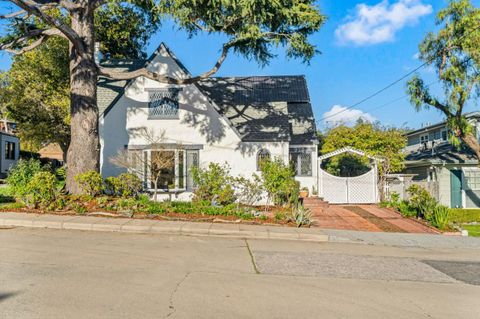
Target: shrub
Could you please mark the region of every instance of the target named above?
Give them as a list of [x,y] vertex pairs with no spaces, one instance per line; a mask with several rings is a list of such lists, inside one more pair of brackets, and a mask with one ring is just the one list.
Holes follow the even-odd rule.
[[237,196],[238,200],[242,203],[248,205],[253,205],[258,202],[262,198],[262,194],[264,190],[263,184],[261,178],[257,174],[253,174],[251,179],[243,177],[239,177],[235,179]]
[[106,178],[104,182],[105,189],[103,190],[107,193],[106,194],[115,196],[119,194],[120,183],[117,177],[111,176],[110,176]]
[[468,223],[475,222],[480,223],[480,209],[463,209],[453,208],[455,209],[450,209],[449,214],[449,216],[450,222],[455,223]]
[[270,200],[272,198],[273,203],[278,205],[298,203],[299,186],[298,182],[294,179],[295,174],[294,169],[284,164],[281,160],[277,159],[273,161],[264,161],[262,164],[261,171],[262,175],[263,185],[268,194]]
[[92,196],[96,196],[100,194],[104,191],[104,184],[102,176],[97,172],[92,170],[81,174],[76,175],[75,180],[79,185],[80,188],[84,194]]
[[417,211],[413,208],[410,205],[408,201],[404,200],[400,201],[397,207],[395,207],[401,214],[402,216],[407,217],[413,217],[417,216]]
[[118,193],[123,197],[129,197],[133,196],[137,197],[141,192],[143,189],[143,184],[141,180],[137,175],[130,173],[123,173],[118,176]]
[[26,188],[28,184],[32,179],[38,172],[44,171],[42,165],[39,160],[33,159],[26,160],[20,159],[17,164],[10,168],[8,173],[7,182],[11,188],[12,194],[18,199],[19,199],[28,193]]
[[194,201],[208,201],[212,203],[215,202],[222,205],[226,205],[234,202],[236,198],[233,186],[232,185],[234,181],[230,174],[230,169],[228,165],[222,165],[215,163],[210,163],[207,169],[195,168],[192,169],[192,175],[195,186],[194,194],[195,196]]
[[409,202],[411,207],[417,212],[417,217],[424,218],[428,220],[429,216],[437,205],[438,204],[436,200],[430,194],[426,189],[418,185],[413,184],[406,190],[410,196]]
[[152,201],[151,203],[150,201],[146,207],[145,211],[150,214],[163,214],[167,212],[168,211],[165,205],[165,204],[158,202]]
[[28,207],[33,208],[45,208],[51,205],[55,201],[57,193],[56,188],[56,183],[57,181],[55,176],[52,172],[41,171],[36,173],[27,185],[25,189],[27,193],[23,195],[21,199]]
[[433,226],[443,230],[444,229],[448,228],[449,220],[449,208],[445,206],[441,205],[437,205],[433,210],[433,211],[429,216],[428,220]]

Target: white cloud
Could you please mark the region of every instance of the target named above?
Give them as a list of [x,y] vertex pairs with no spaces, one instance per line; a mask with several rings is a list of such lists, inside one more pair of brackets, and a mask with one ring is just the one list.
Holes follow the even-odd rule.
[[348,109],[346,107],[339,105],[334,105],[330,110],[324,113],[322,117],[326,126],[334,126],[342,124],[348,125],[352,125],[356,123],[360,119],[370,122],[375,122],[377,119],[370,114],[362,111],[358,109]]
[[347,21],[336,29],[335,33],[336,37],[340,44],[352,43],[356,45],[371,45],[395,40],[395,33],[407,25],[411,25],[417,23],[420,18],[432,12],[432,6],[423,4],[421,0],[399,0],[391,5],[388,0],[385,0],[375,5],[371,6],[363,3],[356,6],[356,11],[354,16],[347,17]]

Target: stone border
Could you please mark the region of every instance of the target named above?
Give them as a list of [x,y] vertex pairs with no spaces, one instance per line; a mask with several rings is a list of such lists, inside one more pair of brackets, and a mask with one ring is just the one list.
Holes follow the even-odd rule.
[[273,239],[303,241],[320,242],[328,242],[329,236],[319,229],[255,225],[236,224],[201,222],[173,221],[137,219],[82,216],[39,214],[7,212],[0,212],[0,226],[9,227],[22,227],[77,230],[134,233],[160,234],[173,235],[198,236],[209,236],[254,239]]

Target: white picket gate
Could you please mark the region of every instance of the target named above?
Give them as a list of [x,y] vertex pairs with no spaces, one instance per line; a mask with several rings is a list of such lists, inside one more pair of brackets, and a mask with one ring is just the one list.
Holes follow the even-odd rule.
[[[325,200],[333,204],[361,204],[378,203],[378,174],[376,162],[378,159],[365,155],[363,152],[350,148],[343,148],[319,157],[319,171],[318,169],[319,195]],[[322,169],[321,166],[322,160],[341,154],[347,152],[369,157],[372,161],[372,169],[363,175],[352,177],[340,177],[332,175]]]

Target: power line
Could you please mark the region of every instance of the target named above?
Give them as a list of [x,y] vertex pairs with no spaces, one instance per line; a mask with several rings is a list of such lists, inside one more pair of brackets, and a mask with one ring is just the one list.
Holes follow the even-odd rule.
[[[413,74],[433,61],[435,57],[432,58],[423,63],[411,71],[381,89],[361,100],[333,114],[331,114],[318,120],[317,123],[333,117],[344,112],[357,106],[385,91],[403,80]],[[458,40],[462,39],[468,35],[480,29],[480,25],[475,28],[469,32],[464,34]]]
[[[367,111],[365,112],[376,110],[385,107],[403,99],[404,99],[410,96],[407,94],[400,97],[398,97],[383,104],[379,106],[372,108],[370,108],[363,111]],[[436,80],[436,81],[430,83],[425,86],[426,87],[428,88],[429,87],[440,82],[440,80]]]

